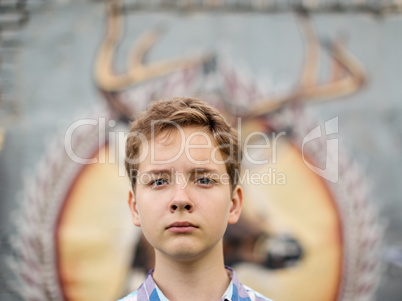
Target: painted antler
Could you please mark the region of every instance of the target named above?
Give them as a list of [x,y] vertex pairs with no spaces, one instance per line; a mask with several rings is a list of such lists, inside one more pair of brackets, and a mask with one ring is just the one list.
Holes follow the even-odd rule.
[[155,29],[143,35],[137,42],[133,50],[127,71],[123,73],[115,73],[112,68],[114,55],[116,47],[122,35],[122,9],[120,0],[110,0],[108,8],[107,33],[98,53],[95,64],[95,81],[100,89],[107,92],[119,92],[132,85],[150,79],[175,71],[201,64],[210,59],[209,55],[197,55],[187,58],[166,59],[148,64],[143,64],[143,58],[146,53],[159,38],[161,34],[161,30]]
[[[364,68],[358,60],[339,42],[327,43],[319,40],[312,24],[307,15],[300,15],[301,30],[305,38],[305,45],[306,51],[304,67],[302,73],[299,88],[290,94],[280,98],[268,98],[260,99],[255,101],[252,108],[246,114],[247,117],[252,117],[261,116],[279,109],[289,104],[303,101],[307,102],[328,100],[348,95],[353,93],[360,89],[364,84],[366,80]],[[318,83],[319,58],[320,60],[321,47],[325,47],[329,52],[333,59],[334,66],[333,71],[333,78],[324,83]]]

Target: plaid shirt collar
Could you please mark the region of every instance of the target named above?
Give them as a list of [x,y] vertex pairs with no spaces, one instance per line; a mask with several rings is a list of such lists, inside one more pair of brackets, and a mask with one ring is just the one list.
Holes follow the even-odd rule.
[[[239,281],[233,269],[229,267],[225,267],[228,273],[231,278],[231,281],[221,300],[222,301],[251,301],[248,293],[246,289]],[[169,301],[163,294],[154,281],[152,276],[153,270],[150,270],[144,282],[138,290],[137,295],[137,301]]]

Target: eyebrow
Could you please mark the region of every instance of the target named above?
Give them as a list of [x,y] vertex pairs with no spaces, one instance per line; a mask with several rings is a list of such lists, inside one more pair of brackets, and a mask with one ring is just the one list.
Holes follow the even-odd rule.
[[173,171],[173,169],[152,169],[147,171],[146,171],[143,173],[150,174],[171,174]]
[[[205,173],[211,173],[220,174],[222,173],[218,170],[213,168],[205,168],[193,167],[195,168],[191,168],[188,173],[190,174]],[[149,174],[170,174],[173,172],[175,172],[174,169],[150,169],[152,170],[145,171],[142,173]]]
[[209,173],[220,174],[221,172],[216,169],[212,168],[194,168],[192,169],[191,170],[191,174],[202,173]]

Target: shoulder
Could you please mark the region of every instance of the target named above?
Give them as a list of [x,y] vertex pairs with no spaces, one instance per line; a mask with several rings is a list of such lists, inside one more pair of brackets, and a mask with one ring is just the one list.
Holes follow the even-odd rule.
[[243,284],[242,284],[246,291],[247,291],[249,298],[250,296],[251,301],[272,301],[272,300],[255,291],[249,287]]
[[137,301],[137,291],[131,293],[130,294],[123,298],[118,300],[119,301]]

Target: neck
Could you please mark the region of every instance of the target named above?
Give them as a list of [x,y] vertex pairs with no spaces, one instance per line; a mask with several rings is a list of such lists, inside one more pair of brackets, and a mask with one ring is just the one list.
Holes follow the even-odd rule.
[[222,248],[194,259],[177,260],[155,250],[155,270],[153,274],[154,280],[165,296],[171,301],[194,300],[194,301],[215,300],[220,300],[220,299],[230,283],[230,279],[224,267],[223,253]]

